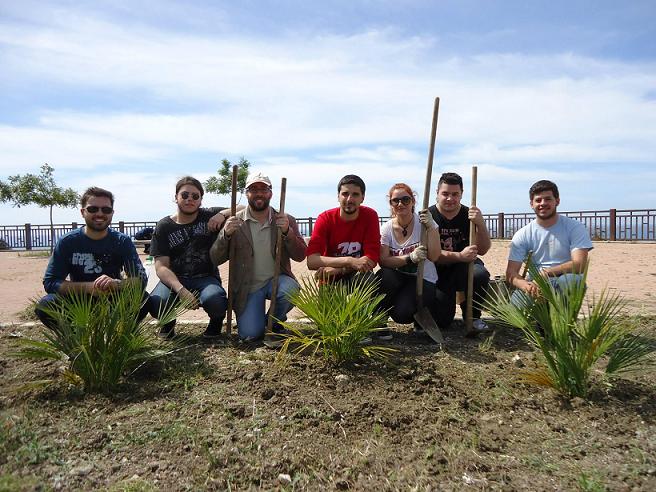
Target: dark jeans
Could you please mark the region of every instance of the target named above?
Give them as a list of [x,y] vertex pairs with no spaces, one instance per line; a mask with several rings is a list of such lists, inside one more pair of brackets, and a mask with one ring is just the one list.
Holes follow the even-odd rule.
[[[40,321],[48,328],[54,331],[57,329],[57,324],[56,320],[47,314],[43,309],[45,307],[57,301],[60,295],[56,294],[46,294],[37,304],[35,308],[35,312]],[[147,292],[143,291],[142,304],[137,319],[137,323],[141,322],[150,311],[150,298]]]
[[[223,320],[225,316],[227,308],[227,295],[221,284],[221,280],[216,277],[208,276],[207,277],[189,278],[179,278],[179,280],[186,289],[197,294],[200,305],[206,312],[211,319],[217,322]],[[160,281],[153,290],[151,294],[151,315],[159,319],[161,313],[167,308],[178,302],[178,296]]]
[[[388,309],[391,317],[395,322],[405,324],[413,322],[417,310],[416,295],[416,285],[417,279],[416,275],[405,273],[395,269],[383,267],[376,274],[381,279],[380,292],[386,296],[382,302],[383,308]],[[449,317],[449,307],[436,299],[436,284],[423,280],[423,305],[428,309],[438,326],[446,329],[454,317]]]
[[[437,265],[438,278],[437,289],[437,298],[449,306],[449,324],[455,316],[455,303],[457,291],[463,291],[466,297],[467,292],[468,263],[455,263],[447,265]],[[473,308],[472,312],[474,320],[481,317],[481,310],[479,306],[484,300],[489,283],[490,275],[483,263],[480,259],[476,259],[474,263],[473,302]],[[466,298],[460,305],[464,320],[466,314]]]

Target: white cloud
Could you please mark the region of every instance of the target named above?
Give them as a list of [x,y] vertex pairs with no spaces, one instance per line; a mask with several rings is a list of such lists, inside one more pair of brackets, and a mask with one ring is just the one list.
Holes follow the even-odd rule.
[[[290,198],[301,215],[310,215],[335,205],[334,187],[342,174],[359,173],[370,187],[366,201],[384,211],[387,186],[404,179],[422,194],[433,97],[442,96],[434,177],[445,170],[457,170],[467,179],[471,163],[479,164],[481,200],[495,210],[524,207],[526,188],[536,178],[550,176],[564,183],[590,180],[586,166],[652,163],[656,150],[656,101],[646,99],[656,77],[656,65],[648,62],[610,61],[563,53],[538,55],[485,53],[474,56],[443,55],[438,38],[429,36],[403,37],[396,29],[364,30],[353,35],[303,35],[291,32],[277,38],[240,37],[218,28],[213,35],[185,33],[131,23],[116,24],[87,12],[59,9],[21,10],[22,22],[11,21],[9,16],[0,21],[0,62],[4,68],[0,80],[18,86],[23,82],[66,95],[65,100],[28,109],[36,118],[18,123],[10,113],[0,116],[0,168],[4,174],[36,170],[43,161],[68,171],[70,183],[94,182],[115,190],[133,218],[157,218],[170,210],[170,189],[192,154],[214,155],[187,172],[208,176],[222,156],[244,155],[278,182],[283,175],[290,180]],[[104,106],[76,102],[77,90],[90,94],[112,94],[112,103]],[[594,191],[608,188],[594,172],[599,185],[587,194],[590,203],[597,203]],[[640,170],[623,169],[641,186]],[[163,16],[171,18],[175,4],[167,3]],[[218,10],[217,21],[223,27],[230,21]],[[130,107],[136,93],[144,96],[137,108]],[[103,173],[103,169],[120,170],[125,174]],[[649,193],[635,191],[634,197],[650,197]],[[121,94],[132,95],[122,105]],[[606,173],[608,184],[618,179]]]

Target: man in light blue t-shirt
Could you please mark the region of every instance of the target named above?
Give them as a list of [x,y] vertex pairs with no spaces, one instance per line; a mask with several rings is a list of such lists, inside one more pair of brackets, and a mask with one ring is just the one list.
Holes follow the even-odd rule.
[[560,202],[558,189],[555,183],[547,180],[540,180],[532,185],[529,191],[530,205],[536,215],[535,219],[515,233],[512,239],[506,273],[506,279],[510,284],[518,289],[513,295],[513,303],[519,302],[528,295],[534,298],[539,295],[539,288],[530,278],[526,279],[520,275],[520,268],[529,251],[532,251],[532,259],[543,277],[547,277],[555,287],[561,289],[572,282],[581,280],[583,271],[587,263],[588,253],[593,247],[588,231],[582,223],[557,213],[557,207]]

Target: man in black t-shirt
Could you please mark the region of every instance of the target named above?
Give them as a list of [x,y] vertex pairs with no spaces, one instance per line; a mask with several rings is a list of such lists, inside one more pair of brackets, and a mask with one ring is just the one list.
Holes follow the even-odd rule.
[[[455,316],[455,299],[456,291],[467,291],[467,274],[469,263],[474,262],[473,328],[477,332],[486,332],[489,328],[481,318],[481,310],[478,306],[483,300],[489,281],[490,275],[483,263],[477,256],[485,254],[491,246],[491,240],[480,210],[476,207],[467,207],[461,204],[463,189],[463,179],[456,173],[444,173],[439,180],[437,190],[437,204],[428,208],[439,227],[442,252],[436,264],[438,275],[438,297],[444,297],[443,302],[453,309],[451,317]],[[469,245],[470,225],[472,220],[476,225],[476,245]],[[466,315],[466,299],[460,304],[464,319]]]
[[[204,191],[200,181],[187,175],[177,182],[175,198],[177,205],[177,212],[173,215],[165,217],[158,222],[151,243],[151,253],[155,258],[155,269],[160,281],[151,294],[152,315],[157,318],[166,307],[180,299],[187,301],[192,309],[202,307],[208,313],[210,320],[204,335],[207,339],[219,336],[227,307],[227,296],[222,286],[218,270],[211,261],[209,251],[225,219],[220,208],[200,208]],[[174,330],[175,320],[162,327],[160,334],[163,338],[172,338],[175,334]]]

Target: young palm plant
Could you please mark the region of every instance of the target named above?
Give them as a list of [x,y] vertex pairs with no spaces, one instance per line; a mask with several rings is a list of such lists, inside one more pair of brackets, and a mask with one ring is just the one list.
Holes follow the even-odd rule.
[[361,357],[383,358],[395,350],[387,347],[369,345],[362,343],[386,323],[388,313],[377,309],[384,296],[377,294],[378,284],[361,278],[349,283],[344,282],[334,283],[318,283],[314,279],[307,277],[301,279],[301,289],[290,295],[290,300],[315,326],[310,329],[303,329],[290,322],[282,323],[289,332],[286,336],[278,356],[282,357],[290,351],[297,353],[310,352],[314,355],[320,353],[325,358],[337,364]]
[[[120,290],[111,294],[103,294],[94,297],[79,293],[59,297],[57,301],[42,309],[57,322],[57,330],[45,330],[45,341],[30,339],[18,339],[19,348],[13,355],[22,358],[64,361],[67,367],[60,376],[64,381],[83,388],[88,392],[113,392],[124,377],[132,373],[144,363],[169,354],[178,349],[181,343],[160,342],[154,335],[153,328],[143,321],[136,322],[143,303],[143,290],[138,282],[126,282]],[[186,310],[185,306],[171,307],[157,320],[160,325],[170,321]],[[36,384],[50,385],[55,380],[43,380]]]
[[624,313],[625,301],[619,293],[604,289],[599,296],[595,296],[585,305],[587,267],[580,282],[573,282],[563,290],[556,289],[549,281],[541,276],[535,264],[529,262],[528,270],[540,293],[539,299],[523,303],[511,302],[511,292],[504,287],[490,294],[483,307],[502,324],[519,329],[524,333],[529,343],[538,350],[541,356],[538,369],[525,371],[522,378],[525,382],[551,387],[567,397],[586,397],[592,385],[591,377],[601,359],[606,359],[604,374],[611,376],[637,369],[648,363],[653,363],[654,343],[636,332],[634,324],[626,321]]

